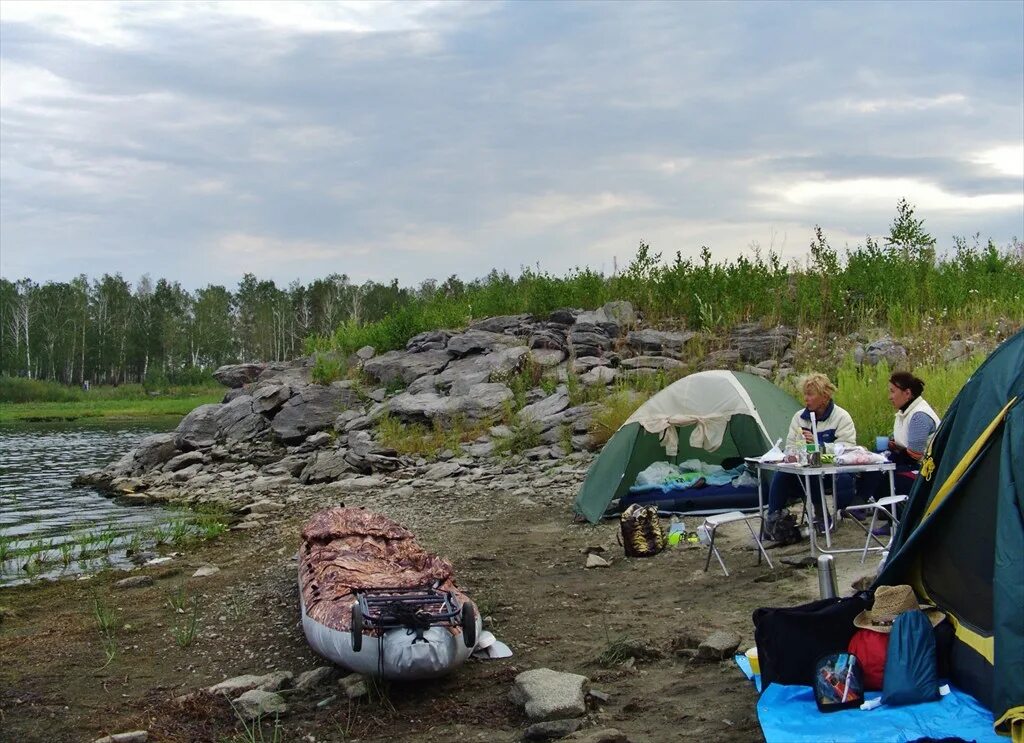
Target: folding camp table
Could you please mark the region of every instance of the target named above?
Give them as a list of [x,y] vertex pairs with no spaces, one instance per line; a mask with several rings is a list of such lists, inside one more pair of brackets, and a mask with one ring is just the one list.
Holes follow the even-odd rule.
[[818,489],[825,528],[825,547],[818,545],[814,525],[809,529],[811,552],[812,557],[818,553],[835,554],[849,552],[883,551],[884,546],[858,548],[832,549],[831,534],[836,521],[827,506],[824,477],[831,475],[833,499],[836,491],[835,476],[841,474],[850,474],[875,471],[887,472],[891,496],[895,496],[894,464],[890,462],[858,465],[843,465],[833,464],[814,467],[782,462],[761,462],[754,457],[748,460],[759,468],[758,487],[759,508],[763,514],[765,507],[761,470],[781,472],[798,476],[803,484],[807,513],[813,513],[814,488],[812,484],[812,477],[818,477]]

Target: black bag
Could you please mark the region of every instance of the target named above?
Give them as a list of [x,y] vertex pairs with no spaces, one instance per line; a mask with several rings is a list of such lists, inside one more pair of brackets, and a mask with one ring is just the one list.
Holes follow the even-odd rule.
[[907,705],[933,701],[939,698],[935,638],[931,624],[923,612],[917,609],[898,614],[893,624],[887,652],[882,697],[882,703],[886,705]]
[[661,525],[656,507],[633,504],[627,508],[620,517],[620,544],[623,545],[626,557],[646,557],[655,555],[664,550],[667,544],[667,539]]
[[869,593],[860,593],[852,597],[825,599],[795,607],[783,608],[759,608],[753,612],[754,634],[757,649],[763,689],[772,683],[813,686],[817,660],[827,655],[846,652],[849,641],[857,629],[852,621],[860,612],[870,607]]
[[815,668],[814,687],[816,705],[820,712],[832,712],[857,707],[862,703],[864,694],[863,670],[855,654],[845,652],[826,656],[818,661]]

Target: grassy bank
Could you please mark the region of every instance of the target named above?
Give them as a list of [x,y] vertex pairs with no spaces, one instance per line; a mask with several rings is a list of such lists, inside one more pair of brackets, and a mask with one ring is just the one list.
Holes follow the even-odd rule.
[[207,394],[136,400],[131,399],[121,400],[115,399],[59,403],[36,403],[0,404],[0,424],[19,422],[58,421],[70,421],[87,419],[106,420],[168,416],[184,416],[199,405],[218,402],[223,398],[223,392],[211,393]]
[[0,377],[0,423],[43,421],[66,421],[86,419],[112,419],[169,416],[183,416],[199,405],[218,402],[223,398],[224,388],[217,384],[197,385],[175,385],[156,388],[137,384],[128,384],[116,386],[96,386],[87,390],[54,382],[19,378]]

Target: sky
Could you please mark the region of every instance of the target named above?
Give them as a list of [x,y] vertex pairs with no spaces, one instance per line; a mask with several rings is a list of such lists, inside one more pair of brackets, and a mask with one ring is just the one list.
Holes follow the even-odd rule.
[[628,264],[641,240],[666,257],[696,257],[705,244],[720,261],[759,249],[803,259],[817,224],[838,249],[887,234],[899,198],[909,199],[942,249],[958,234],[1004,245],[1024,236],[1024,2],[815,3],[581,2],[116,2],[0,1],[0,276],[59,282],[80,274],[166,277],[192,289],[212,283],[234,286],[246,271],[284,285],[344,272],[355,282],[397,280],[404,286],[528,267],[562,275],[579,266],[609,273]]

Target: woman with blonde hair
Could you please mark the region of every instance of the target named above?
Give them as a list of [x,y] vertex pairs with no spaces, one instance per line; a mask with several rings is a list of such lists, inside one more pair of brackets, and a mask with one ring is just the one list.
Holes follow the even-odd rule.
[[[835,404],[833,398],[836,388],[824,373],[812,373],[802,379],[800,387],[806,407],[795,414],[791,422],[787,438],[787,446],[801,446],[814,442],[822,449],[825,444],[839,442],[850,445],[856,444],[856,430],[851,416],[846,410]],[[782,517],[784,508],[789,501],[803,499],[804,491],[801,477],[791,474],[776,472],[770,486],[767,513],[765,521],[765,534],[770,540],[774,535],[774,527]],[[836,475],[836,508],[844,508],[852,502],[855,490],[853,475]],[[813,438],[811,417],[814,412],[817,441]]]

